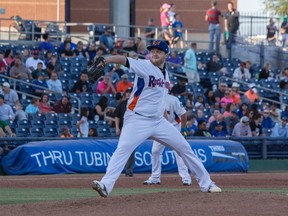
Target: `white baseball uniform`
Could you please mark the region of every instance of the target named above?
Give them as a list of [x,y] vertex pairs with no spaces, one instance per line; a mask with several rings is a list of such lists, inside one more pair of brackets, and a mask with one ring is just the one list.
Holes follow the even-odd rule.
[[134,87],[127,105],[127,109],[124,118],[124,123],[117,148],[112,156],[107,168],[106,173],[101,180],[101,183],[105,185],[108,194],[110,194],[116,181],[119,177],[124,168],[126,162],[133,151],[142,143],[147,139],[150,138],[175,150],[182,158],[184,162],[196,179],[202,191],[206,193],[209,189],[210,185],[214,184],[211,180],[209,175],[201,161],[196,157],[187,141],[175,127],[165,119],[163,114],[165,109],[165,98],[168,93],[170,83],[167,71],[162,72],[159,68],[151,63],[150,60],[136,60],[128,57],[130,72],[135,74]]
[[[181,129],[181,116],[186,113],[186,110],[181,103],[177,97],[171,95],[167,95],[165,99],[166,104],[165,105],[165,110],[167,114],[168,118],[167,120],[176,128],[180,131]],[[152,153],[152,173],[150,177],[149,176],[149,181],[154,182],[160,182],[161,170],[162,154],[163,150],[164,152],[165,146],[156,141],[153,142]],[[185,182],[189,184],[191,184],[191,177],[188,171],[188,169],[184,163],[181,157],[174,151],[177,164],[178,168],[178,172],[181,178],[183,183]]]

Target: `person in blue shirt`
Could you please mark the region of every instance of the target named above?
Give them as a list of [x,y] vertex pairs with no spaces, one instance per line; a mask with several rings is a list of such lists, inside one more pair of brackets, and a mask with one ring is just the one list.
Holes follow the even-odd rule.
[[215,125],[215,129],[212,131],[211,135],[214,137],[226,137],[226,135],[227,135],[225,131],[223,131],[223,127],[221,123],[219,122],[218,121]]
[[174,30],[174,37],[173,42],[176,43],[180,42],[180,48],[183,49],[184,47],[184,40],[182,31],[183,27],[183,23],[180,20],[180,15],[176,13],[174,16],[175,20],[173,24],[172,23],[172,27]]
[[[42,93],[46,93],[46,90],[44,89],[45,88],[49,89],[48,88],[48,86],[45,80],[45,74],[41,72],[39,73],[38,74],[38,79],[32,81],[34,82],[31,82],[35,85],[38,85],[36,86],[32,86],[32,88],[34,91],[34,95],[39,96],[43,95],[42,94]],[[37,86],[40,86],[42,86],[40,87],[38,87]],[[42,88],[41,87],[43,87],[45,87],[43,88]]]
[[272,118],[270,116],[270,110],[271,109],[267,108],[263,110],[263,119],[262,124],[261,122],[263,132],[267,135],[270,134],[271,131],[274,125]]
[[46,51],[44,52],[51,51],[53,53],[55,52],[55,48],[49,40],[49,36],[46,32],[42,37],[44,41],[39,44],[39,50],[42,51]]
[[288,123],[288,118],[285,116],[284,115],[281,119],[281,123],[276,123],[273,129],[272,128],[272,132],[271,137],[288,137],[288,126],[287,121]]

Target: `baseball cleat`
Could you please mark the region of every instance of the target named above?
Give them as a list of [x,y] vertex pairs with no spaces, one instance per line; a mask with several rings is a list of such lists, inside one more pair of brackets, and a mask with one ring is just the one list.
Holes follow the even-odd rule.
[[191,182],[187,180],[184,180],[183,182],[183,186],[191,186]]
[[100,196],[104,197],[105,198],[109,197],[108,196],[108,193],[104,184],[99,181],[95,180],[92,182],[92,188],[98,192]]
[[221,188],[220,188],[214,183],[212,183],[209,188],[208,191],[208,192],[213,193],[221,193],[222,192]]
[[162,183],[159,181],[155,181],[147,180],[142,183],[145,185],[151,185],[158,184],[158,185]]

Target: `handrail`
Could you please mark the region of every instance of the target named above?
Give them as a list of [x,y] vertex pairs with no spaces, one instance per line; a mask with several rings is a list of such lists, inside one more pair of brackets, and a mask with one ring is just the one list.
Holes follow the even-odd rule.
[[77,97],[72,95],[68,92],[60,92],[52,90],[51,90],[48,88],[43,87],[38,85],[36,85],[32,83],[17,79],[1,74],[0,73],[0,77],[4,78],[8,80],[12,80],[13,82],[13,89],[17,92],[23,95],[27,95],[31,97],[39,99],[39,97],[28,93],[16,90],[16,84],[18,83],[22,83],[26,85],[33,86],[39,88],[40,88],[46,91],[47,94],[51,93],[57,95],[55,94],[65,95],[69,95],[70,98],[73,98],[77,100],[78,102],[78,109],[76,108],[77,111],[80,111],[81,103],[80,99]]

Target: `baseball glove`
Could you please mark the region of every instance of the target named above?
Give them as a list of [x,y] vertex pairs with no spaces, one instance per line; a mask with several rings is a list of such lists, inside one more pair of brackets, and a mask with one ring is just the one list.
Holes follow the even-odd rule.
[[104,71],[106,63],[106,61],[104,57],[101,56],[97,58],[91,65],[87,67],[87,71],[88,77],[90,82],[95,83],[100,77],[104,75]]

